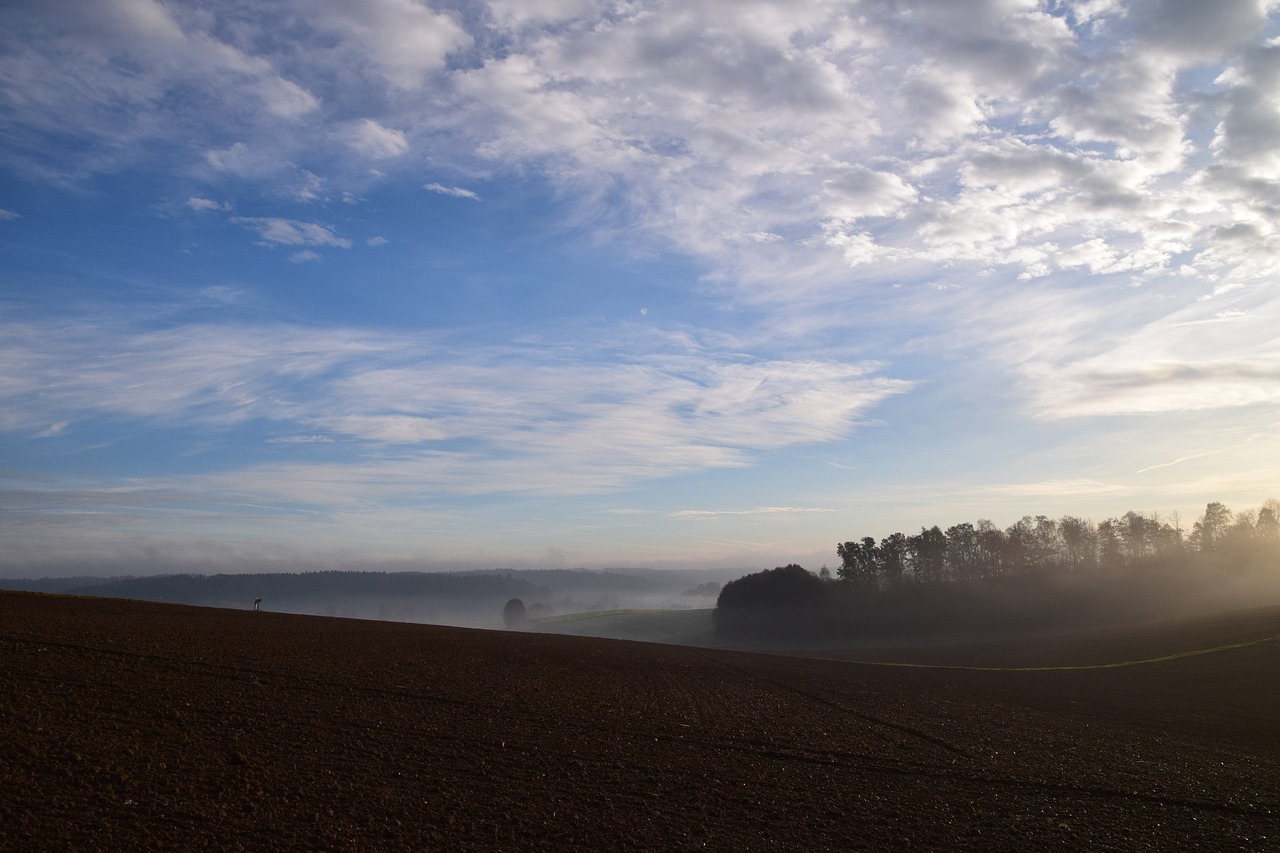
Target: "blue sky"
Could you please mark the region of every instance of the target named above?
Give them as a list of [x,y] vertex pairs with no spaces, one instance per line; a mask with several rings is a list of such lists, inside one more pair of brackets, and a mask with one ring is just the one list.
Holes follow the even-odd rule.
[[5,3],[0,26],[0,570],[126,564],[153,571],[201,558],[231,566],[337,566],[406,558],[425,566],[747,566],[833,563],[836,541],[987,518],[1006,526],[1026,513],[1104,518],[1133,509],[1192,517],[1211,499],[1241,510],[1280,494],[1280,5],[1263,0],[1030,2],[1026,0],[596,2],[592,0],[172,2],[147,0]]

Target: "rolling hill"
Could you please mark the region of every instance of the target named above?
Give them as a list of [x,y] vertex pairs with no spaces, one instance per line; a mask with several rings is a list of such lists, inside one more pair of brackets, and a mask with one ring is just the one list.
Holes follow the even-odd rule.
[[559,635],[478,630],[22,593],[0,593],[0,785],[0,848],[6,849],[690,849],[1280,849],[1280,608],[1065,639],[896,651],[865,663]]

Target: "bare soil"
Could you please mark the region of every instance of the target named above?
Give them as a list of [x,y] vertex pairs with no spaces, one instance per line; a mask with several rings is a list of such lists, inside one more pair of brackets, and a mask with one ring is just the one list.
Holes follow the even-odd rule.
[[1118,668],[1012,671],[901,667],[587,638],[475,630],[0,592],[0,850],[248,849],[381,850],[871,849],[1092,850],[1280,849],[1280,641],[1280,609],[1254,611],[1072,642],[981,649],[917,652],[914,663],[1037,665],[1128,661],[1230,645],[1235,648]]

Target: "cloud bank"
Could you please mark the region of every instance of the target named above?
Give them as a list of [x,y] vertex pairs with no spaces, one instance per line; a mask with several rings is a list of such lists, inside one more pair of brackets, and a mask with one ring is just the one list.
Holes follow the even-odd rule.
[[[182,252],[229,258],[244,244],[262,270],[228,267],[202,291],[238,294],[215,316],[192,313],[183,296],[144,315],[27,300],[41,276],[11,286],[0,372],[0,427],[15,441],[110,443],[107,429],[188,430],[190,444],[236,440],[277,451],[188,472],[225,493],[325,507],[407,503],[429,483],[432,493],[594,495],[702,472],[747,468],[805,446],[840,448],[828,471],[858,469],[860,428],[891,410],[945,423],[998,383],[1001,416],[1088,431],[1162,429],[1159,418],[1182,418],[1188,443],[1161,458],[1202,459],[1280,406],[1280,5],[1272,0],[805,0],[417,2],[65,0],[0,8],[0,167],[13,181],[72,199],[136,184],[118,210],[147,207],[188,234]],[[486,299],[512,272],[492,266],[555,230],[562,239],[618,256],[615,270],[548,273],[545,298]],[[454,332],[411,333],[402,317],[343,319],[341,313],[448,289],[439,309],[473,298]],[[440,284],[450,266],[427,250],[451,222],[476,223],[475,266]],[[42,221],[25,197],[0,209],[0,238],[19,241]],[[723,518],[805,503],[764,494],[711,512]],[[514,211],[547,230],[523,238],[502,231]],[[341,306],[317,321],[307,308],[342,289]],[[623,272],[648,263],[644,287],[665,287],[666,305]],[[673,257],[694,270],[687,283],[666,283]],[[1127,460],[1115,470],[1165,472],[1163,463]],[[647,324],[633,329],[600,319],[624,313]],[[1078,482],[1050,470],[1028,482]]]

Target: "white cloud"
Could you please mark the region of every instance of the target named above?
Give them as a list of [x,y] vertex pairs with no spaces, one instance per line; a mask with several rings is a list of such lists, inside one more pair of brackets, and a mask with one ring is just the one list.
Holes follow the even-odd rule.
[[349,415],[321,423],[333,431],[369,440],[397,444],[413,444],[440,440],[449,436],[446,431],[435,419],[405,415]]
[[1132,16],[1141,29],[1141,38],[1146,43],[1183,61],[1203,61],[1219,57],[1225,52],[1237,48],[1258,35],[1266,24],[1267,14],[1274,6],[1263,0],[1218,0],[1211,4],[1188,0],[1140,0],[1132,4]]
[[352,242],[335,234],[329,227],[315,223],[281,218],[265,217],[231,217],[228,221],[245,227],[258,233],[263,245],[286,245],[327,246],[347,249],[351,247]]
[[785,507],[762,507],[745,510],[681,510],[671,513],[671,517],[694,520],[704,520],[722,517],[747,516],[764,516],[815,513],[833,513],[842,511],[834,508],[810,507]]
[[506,26],[518,28],[533,23],[543,24],[564,22],[576,18],[593,17],[597,10],[597,3],[593,0],[490,0],[489,6],[493,15]]
[[422,86],[430,73],[442,68],[449,53],[469,45],[472,40],[451,14],[438,12],[414,0],[369,0],[354,4],[339,0],[326,0],[305,5],[309,18],[323,28],[360,47],[360,58],[369,63],[396,86],[411,90]]
[[45,429],[35,435],[39,438],[47,438],[57,436],[66,429],[70,422],[68,421],[60,421],[50,425]]
[[917,198],[916,191],[896,175],[873,170],[860,166],[854,166],[843,170],[841,174],[824,182],[824,192],[833,200],[827,207],[828,214],[836,219],[854,221],[866,217],[880,217],[893,216]]
[[21,218],[20,214],[6,209],[0,209],[0,220],[9,221],[15,220]]
[[343,129],[342,137],[351,148],[364,156],[374,159],[387,159],[397,157],[405,153],[409,148],[408,140],[402,131],[386,127],[371,119],[366,118]]
[[[8,125],[16,145],[9,154],[42,171],[58,169],[57,178],[116,168],[123,164],[146,159],[153,143],[162,142],[183,146],[208,135],[208,128],[229,125],[296,123],[316,111],[320,101],[302,85],[282,74],[271,62],[226,39],[231,29],[214,35],[213,16],[184,4],[164,4],[150,0],[70,0],[56,4],[9,5],[0,13],[8,38],[0,69],[6,107],[21,110]],[[37,151],[65,152],[67,139],[93,139],[97,144],[61,166],[50,166]]]
[[[1276,6],[1247,0],[1042,3],[1031,0],[912,0],[867,4],[646,0],[622,5],[570,0],[492,3],[487,14],[449,13],[412,0],[237,7],[226,13],[180,2],[120,1],[76,4],[68,15],[41,4],[13,4],[3,11],[0,100],[11,166],[41,165],[44,149],[59,149],[81,175],[144,162],[158,146],[208,182],[212,198],[245,180],[271,198],[324,203],[326,187],[346,187],[344,203],[390,176],[368,170],[372,159],[390,171],[457,175],[457,184],[426,183],[427,191],[479,200],[464,184],[533,174],[550,182],[578,222],[614,238],[686,253],[708,269],[707,292],[736,304],[766,305],[796,337],[844,324],[850,311],[890,316],[880,293],[889,281],[952,287],[928,292],[949,310],[922,308],[916,336],[940,347],[959,339],[1031,390],[1045,377],[1068,376],[1059,393],[1027,390],[1030,407],[1043,412],[1121,411],[1120,386],[1152,388],[1140,411],[1175,405],[1162,365],[1183,365],[1189,377],[1245,364],[1270,342],[1252,321],[1273,316],[1277,295],[1259,290],[1248,307],[1220,306],[1196,322],[1245,321],[1246,334],[1218,337],[1218,369],[1189,336],[1173,334],[1153,346],[1151,329],[1172,328],[1188,302],[1224,283],[1266,283],[1280,271],[1280,237],[1274,224],[1280,172],[1280,49],[1273,40]],[[283,216],[234,219],[271,245],[348,248],[352,243],[328,227]],[[1010,305],[1007,325],[992,331],[988,317]],[[1245,394],[1202,394],[1229,406]],[[1151,350],[1123,352],[1126,336]],[[1087,334],[1090,323],[1108,328],[1106,337]]]
[[[54,329],[38,324],[5,328],[5,373],[0,375],[0,407],[10,414],[0,428],[35,433],[69,417],[129,419],[140,429],[159,424],[226,429],[258,422],[275,423],[291,435],[345,437],[400,451],[392,457],[373,452],[341,464],[278,464],[256,489],[283,499],[323,500],[330,490],[376,493],[420,488],[422,483],[453,493],[530,492],[565,494],[599,492],[678,473],[747,465],[762,451],[841,439],[855,429],[871,407],[910,388],[910,383],[876,376],[876,366],[815,361],[745,360],[739,355],[648,352],[643,358],[598,360],[603,353],[589,349],[571,361],[537,347],[466,347],[342,329],[188,326],[157,332],[106,332],[90,326]],[[260,480],[264,468],[226,475],[221,482]]]
[[292,263],[302,263],[315,262],[321,260],[321,256],[316,252],[312,250],[300,250],[289,255],[288,260]]
[[1099,496],[1117,494],[1122,494],[1126,491],[1125,487],[1112,483],[1088,479],[1065,479],[1033,482],[998,484],[977,487],[971,491],[975,494],[1006,498],[1057,499],[1086,496]]
[[312,434],[313,435],[298,435],[279,437],[268,439],[268,444],[323,444],[332,443],[336,440],[329,436]]
[[480,196],[473,191],[464,188],[453,186],[447,186],[433,182],[423,185],[425,189],[435,193],[460,198],[465,198],[480,201]]
[[304,203],[323,201],[322,191],[325,183],[324,179],[308,170],[298,170],[285,188],[285,192],[295,200]]
[[188,198],[185,203],[188,208],[195,211],[224,211],[229,209],[229,205],[204,198],[192,196]]
[[1090,340],[1083,333],[1062,348],[1079,353],[1078,358],[1065,357],[1050,349],[1033,356],[1024,366],[1037,411],[1046,417],[1066,417],[1199,411],[1280,403],[1280,341],[1274,330],[1280,327],[1280,307],[1271,299],[1266,285],[1226,286],[1210,301],[1189,300],[1181,310],[1134,328],[1123,328],[1123,333]]
[[384,237],[378,235],[365,239],[365,245],[372,247],[379,247],[388,245],[389,241]]
[[1241,406],[1280,404],[1280,353],[1272,351],[1253,358],[1214,359],[1169,358],[1109,364],[1115,353],[1057,370],[1045,377],[1053,386],[1041,391],[1040,397],[1047,413],[1057,416],[1136,414],[1200,411]]
[[212,149],[205,152],[205,160],[216,171],[249,178],[260,178],[280,172],[281,164],[274,152],[254,151],[244,142],[237,142],[223,149]]

